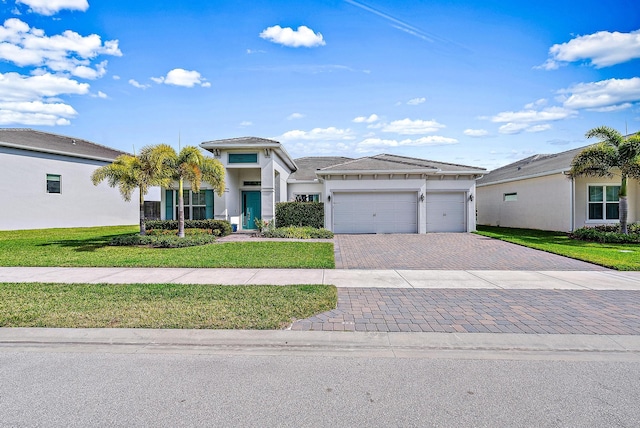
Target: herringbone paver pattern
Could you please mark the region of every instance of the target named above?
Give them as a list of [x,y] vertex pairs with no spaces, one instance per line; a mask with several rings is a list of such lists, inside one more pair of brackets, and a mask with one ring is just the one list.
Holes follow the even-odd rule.
[[469,233],[431,233],[425,234],[347,235],[335,235],[334,242],[336,269],[429,269],[452,270],[604,270],[603,267],[580,261]]
[[640,335],[640,291],[609,290],[605,291],[585,290],[530,290],[442,289],[340,288],[337,309],[307,319],[294,322],[291,330],[411,332],[507,333],[623,335]]

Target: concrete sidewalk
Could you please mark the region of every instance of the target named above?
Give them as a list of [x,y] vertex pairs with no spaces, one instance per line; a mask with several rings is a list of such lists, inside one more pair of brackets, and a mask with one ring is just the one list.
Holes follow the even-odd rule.
[[345,357],[502,359],[529,359],[595,361],[640,361],[640,336],[614,335],[603,336],[583,335],[490,334],[422,333],[374,333],[328,332],[214,330],[91,329],[0,328],[0,352],[64,352],[129,353],[214,355],[283,355]]
[[622,272],[610,270],[588,271],[515,271],[493,270],[387,270],[321,269],[220,269],[198,268],[75,268],[53,267],[0,267],[0,282],[50,282],[73,283],[161,283],[238,285],[261,284],[283,285],[294,284],[330,284],[340,288],[410,288],[421,289],[438,288],[473,289],[565,289],[588,290],[640,290],[640,272]]

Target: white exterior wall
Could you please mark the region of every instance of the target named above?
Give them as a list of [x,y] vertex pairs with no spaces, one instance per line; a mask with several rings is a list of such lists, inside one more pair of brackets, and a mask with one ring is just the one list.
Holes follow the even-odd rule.
[[324,193],[324,188],[323,184],[319,182],[315,183],[288,183],[288,190],[287,197],[286,201],[294,201],[296,195],[305,194],[314,194],[318,193],[320,196],[320,202],[327,202],[326,197]]
[[[109,163],[105,162],[10,148],[0,147],[0,192],[5,203],[0,211],[0,230],[103,226],[120,225],[134,225],[139,223],[139,193],[135,191],[130,202],[124,202],[117,188],[110,188],[106,181],[96,186],[91,183],[90,175],[99,167]],[[46,174],[61,175],[61,194],[51,194],[46,191]]]
[[[478,224],[484,225],[570,232],[572,227],[572,181],[561,173],[551,175],[477,187],[477,206]],[[517,201],[504,201],[504,194],[517,193]]]

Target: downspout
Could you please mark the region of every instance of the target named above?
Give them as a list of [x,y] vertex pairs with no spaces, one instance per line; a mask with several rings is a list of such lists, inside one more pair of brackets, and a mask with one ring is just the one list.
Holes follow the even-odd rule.
[[570,230],[572,233],[575,229],[575,178],[571,176],[571,184],[570,189],[571,195],[570,201],[571,199],[571,221]]

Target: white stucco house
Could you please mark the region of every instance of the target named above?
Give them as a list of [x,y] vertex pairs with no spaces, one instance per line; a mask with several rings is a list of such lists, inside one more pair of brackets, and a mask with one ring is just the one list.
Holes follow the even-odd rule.
[[122,152],[81,139],[22,128],[0,128],[0,192],[3,196],[3,207],[0,211],[0,230],[7,230],[120,225],[130,225],[139,223],[138,195],[134,195],[131,202],[124,202],[117,188],[110,188],[105,181],[96,187],[92,183],[90,177],[94,170],[113,161]]
[[[241,230],[255,229],[255,218],[273,221],[276,203],[295,200],[324,202],[325,211],[325,227],[336,233],[398,233],[467,232],[475,230],[475,183],[487,170],[480,168],[385,154],[355,159],[343,157],[307,157],[293,160],[280,142],[256,137],[246,137],[203,142],[199,145],[222,163],[226,171],[226,190],[221,198],[204,184],[198,194],[185,190],[185,218],[211,218],[229,220]],[[177,190],[167,189],[162,192],[161,216],[165,219],[176,219]]]
[[[619,222],[618,199],[621,179],[619,173],[611,178],[587,177],[571,178],[567,175],[574,157],[587,146],[555,154],[542,154],[531,156],[492,171],[477,181],[477,208],[478,224],[485,225],[569,232],[581,227],[603,224],[614,224]],[[628,179],[629,223],[640,221],[640,186],[636,180]]]

